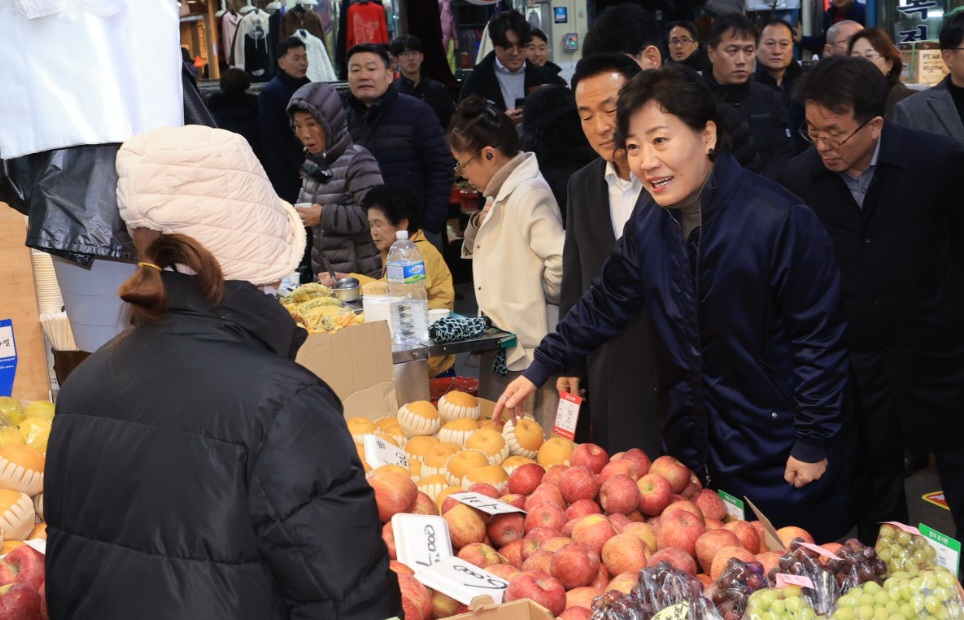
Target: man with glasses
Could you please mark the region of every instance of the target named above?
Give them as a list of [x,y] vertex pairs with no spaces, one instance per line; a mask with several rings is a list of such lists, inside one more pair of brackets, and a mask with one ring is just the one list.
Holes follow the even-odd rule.
[[939,35],[939,43],[943,62],[948,67],[949,73],[943,80],[933,87],[898,102],[894,114],[894,122],[903,126],[944,135],[964,144],[964,9],[958,9],[944,19]]
[[682,20],[671,22],[667,27],[669,58],[671,62],[685,65],[699,72],[710,70],[710,64],[705,51],[700,42],[696,25],[690,21]]
[[527,48],[530,38],[530,25],[517,10],[498,12],[489,20],[488,31],[494,50],[485,56],[464,80],[459,97],[460,101],[471,94],[477,94],[491,102],[517,125],[523,120],[522,100],[534,89],[544,84],[557,84],[565,86],[565,81],[548,70],[533,63],[527,59]]
[[420,40],[413,35],[402,35],[393,40],[390,45],[391,53],[396,59],[396,64],[399,74],[399,79],[395,80],[394,85],[401,93],[418,98],[426,102],[433,110],[438,118],[443,130],[447,128],[452,115],[455,109],[455,104],[445,85],[422,74],[421,67],[424,60],[423,48]]
[[964,146],[947,138],[886,123],[884,119],[888,83],[877,67],[860,58],[836,57],[821,61],[800,79],[796,96],[805,107],[806,125],[803,134],[814,146],[787,165],[783,182],[817,213],[833,238],[842,274],[844,308],[848,322],[847,339],[855,385],[856,405],[861,431],[860,462],[864,469],[858,505],[863,508],[857,536],[869,545],[875,541],[879,521],[909,522],[904,485],[904,453],[934,453],[944,492],[960,537],[964,532],[964,268],[964,211],[959,184],[964,175]]

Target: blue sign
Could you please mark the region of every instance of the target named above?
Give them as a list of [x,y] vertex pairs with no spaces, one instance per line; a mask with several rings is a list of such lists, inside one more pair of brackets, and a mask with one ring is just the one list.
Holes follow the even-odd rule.
[[18,358],[12,323],[12,319],[4,319],[0,321],[0,396],[12,396],[13,385],[16,372]]
[[554,23],[568,23],[568,11],[567,7],[554,7]]

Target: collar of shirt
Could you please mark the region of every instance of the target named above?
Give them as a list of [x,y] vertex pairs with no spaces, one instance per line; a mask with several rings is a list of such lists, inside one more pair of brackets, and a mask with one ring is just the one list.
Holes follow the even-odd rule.
[[868,167],[859,177],[855,177],[846,172],[842,172],[838,173],[842,178],[857,204],[862,210],[865,197],[873,178],[879,155],[881,143],[881,139],[878,138],[872,159]]
[[526,66],[525,63],[522,66],[517,72],[513,72],[508,69],[495,57],[494,60],[494,67],[496,71],[504,74],[511,75],[519,75],[524,74]]
[[608,186],[609,208],[614,234],[617,239],[621,237],[625,225],[632,213],[642,190],[642,184],[634,174],[630,173],[630,180],[619,179],[614,163],[607,161],[604,176],[605,180]]

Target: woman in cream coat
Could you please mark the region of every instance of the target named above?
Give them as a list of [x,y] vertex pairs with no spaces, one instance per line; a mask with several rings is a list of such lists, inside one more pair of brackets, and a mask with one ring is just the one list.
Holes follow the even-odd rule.
[[[500,365],[493,354],[483,355],[480,373],[480,396],[495,399],[507,384],[528,367],[532,360],[532,352],[546,334],[553,330],[558,316],[558,301],[561,283],[564,234],[559,208],[548,184],[540,172],[534,154],[521,152],[518,134],[508,118],[478,96],[469,96],[461,102],[448,129],[447,140],[457,163],[456,174],[464,178],[486,197],[485,207],[470,218],[465,234],[461,257],[473,260],[473,278],[479,310],[497,327],[517,334],[517,344],[505,351],[506,375],[501,375],[492,368]],[[530,410],[547,431],[551,427],[558,397],[552,389],[540,393]]]

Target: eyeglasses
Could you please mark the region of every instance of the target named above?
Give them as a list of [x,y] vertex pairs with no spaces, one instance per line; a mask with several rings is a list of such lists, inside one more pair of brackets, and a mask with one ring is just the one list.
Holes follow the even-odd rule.
[[472,161],[478,157],[478,154],[474,155],[467,160],[466,160],[464,164],[456,160],[456,165],[455,163],[454,170],[455,176],[461,178],[465,178],[464,169],[465,171],[465,166],[469,165]]
[[669,40],[669,44],[673,46],[678,46],[696,42],[691,38],[682,37],[684,38],[673,38]]
[[814,144],[818,141],[822,141],[828,146],[835,150],[839,149],[842,146],[872,121],[878,117],[875,116],[867,119],[845,139],[841,140],[831,137],[811,134],[807,129],[803,128],[798,130],[800,135],[808,142]]
[[422,52],[414,50],[409,50],[399,53],[398,56],[400,58],[411,57],[416,55],[422,53]]
[[509,51],[522,52],[527,50],[528,44],[517,43],[513,44],[502,46],[504,45],[495,44],[495,47],[505,51]]
[[880,53],[874,50],[871,50],[861,55],[860,53],[855,52],[850,55],[853,57],[861,57],[865,59],[873,61],[883,56]]

